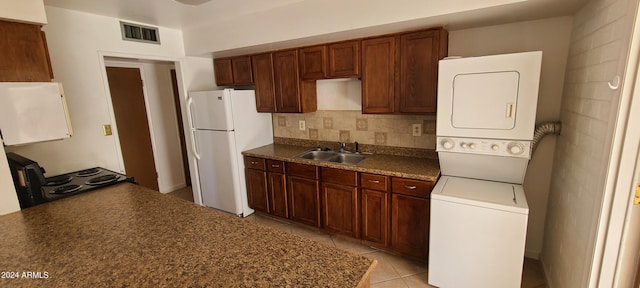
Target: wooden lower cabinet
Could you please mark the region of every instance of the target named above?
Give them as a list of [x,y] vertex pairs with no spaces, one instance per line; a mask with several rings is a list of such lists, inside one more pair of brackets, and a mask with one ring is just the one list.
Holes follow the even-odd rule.
[[267,175],[269,191],[270,201],[270,212],[271,214],[285,218],[289,218],[288,207],[287,195],[286,190],[286,181],[285,174],[279,173],[269,172]]
[[267,173],[264,171],[253,169],[246,168],[245,171],[245,175],[247,187],[247,195],[249,207],[253,209],[267,213],[270,213],[269,206],[267,187]]
[[309,179],[292,176],[288,176],[287,179],[290,208],[290,219],[301,223],[317,227],[320,227],[320,204],[319,181],[315,179]]
[[391,248],[395,251],[427,261],[428,249],[429,227],[429,199],[401,194],[392,193],[391,200]]
[[388,230],[389,216],[389,197],[387,192],[368,189],[361,189],[362,237],[363,240],[386,246],[388,245],[389,234]]
[[350,236],[355,238],[359,238],[360,231],[359,227],[358,198],[358,191],[357,187],[346,186],[328,183],[322,183],[322,217],[324,229],[333,232]]
[[435,182],[372,174],[305,164],[286,162],[245,156],[246,177],[249,206],[256,210],[292,220],[303,224],[320,228],[333,233],[361,239],[369,244],[394,251],[427,262],[428,253],[430,194]]
[[334,233],[338,233],[359,239],[360,233],[360,219],[358,195],[358,184],[359,174],[353,171],[324,167],[322,169],[322,225],[324,229]]

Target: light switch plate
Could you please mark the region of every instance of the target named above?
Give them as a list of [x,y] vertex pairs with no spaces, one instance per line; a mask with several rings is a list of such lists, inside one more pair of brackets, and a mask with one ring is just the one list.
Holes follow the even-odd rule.
[[112,129],[110,124],[107,124],[103,125],[103,132],[104,136],[108,136],[112,135]]
[[422,134],[422,124],[412,124],[412,136],[421,136]]

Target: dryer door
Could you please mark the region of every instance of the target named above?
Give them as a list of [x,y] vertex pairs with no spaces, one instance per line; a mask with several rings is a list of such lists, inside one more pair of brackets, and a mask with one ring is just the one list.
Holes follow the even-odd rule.
[[453,82],[452,109],[451,124],[454,128],[479,129],[512,130],[515,126],[515,117],[518,92],[519,73],[516,71],[502,71],[504,72],[463,74],[456,75]]

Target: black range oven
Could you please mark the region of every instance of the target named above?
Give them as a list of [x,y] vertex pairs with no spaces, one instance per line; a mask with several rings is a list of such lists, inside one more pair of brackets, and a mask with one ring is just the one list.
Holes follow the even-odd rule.
[[133,178],[101,167],[97,167],[59,175],[51,177],[44,177],[45,171],[37,162],[21,156],[15,153],[9,152],[7,158],[21,208],[23,209],[48,202],[53,201],[74,195],[121,182],[127,182],[136,183]]

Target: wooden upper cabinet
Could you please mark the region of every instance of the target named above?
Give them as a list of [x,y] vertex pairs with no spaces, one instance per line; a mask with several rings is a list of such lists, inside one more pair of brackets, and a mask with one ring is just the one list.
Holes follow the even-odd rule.
[[256,103],[256,108],[258,112],[276,112],[275,107],[275,92],[273,68],[273,62],[272,53],[265,53],[251,56],[253,76],[255,85]]
[[301,110],[300,98],[298,97],[299,93],[298,62],[298,57],[297,50],[288,50],[273,53],[274,61],[274,77],[276,101],[276,112],[300,112]]
[[396,47],[396,36],[383,37],[362,40],[362,109],[363,113],[393,113],[395,110],[395,93]]
[[233,85],[233,71],[231,61],[228,57],[224,59],[214,59],[214,71],[215,75],[216,85],[220,86],[229,85]]
[[315,46],[302,48],[298,49],[299,57],[299,64],[300,78],[304,80],[313,80],[322,79],[326,77],[326,45]]
[[273,53],[273,64],[275,92],[275,112],[283,113],[292,112],[313,112],[317,110],[316,82],[312,80],[310,81],[300,81],[299,77],[298,62],[298,49],[279,51]]
[[233,77],[235,85],[249,85],[254,83],[252,75],[251,60],[250,56],[244,56],[232,58]]
[[448,39],[446,30],[439,28],[362,40],[362,62],[363,70],[362,81],[363,113],[436,113],[436,107],[438,61],[446,56]]
[[253,84],[253,80],[251,62],[251,56],[240,56],[238,57],[214,59],[214,68],[216,84],[219,86],[234,85],[248,85]]
[[446,50],[442,52],[441,45],[442,40],[441,37],[444,30],[441,29],[437,30],[430,30],[400,35],[400,65],[399,69],[400,77],[399,112],[404,113],[436,113],[436,108],[438,61],[446,56]]
[[2,43],[0,46],[0,55],[2,55],[0,62],[0,82],[49,82],[53,77],[44,33],[39,25],[20,23],[0,20],[0,38]]
[[327,78],[341,78],[360,77],[360,40],[350,41],[327,44],[327,49],[328,53],[327,58]]

